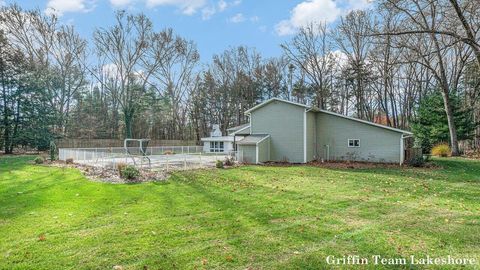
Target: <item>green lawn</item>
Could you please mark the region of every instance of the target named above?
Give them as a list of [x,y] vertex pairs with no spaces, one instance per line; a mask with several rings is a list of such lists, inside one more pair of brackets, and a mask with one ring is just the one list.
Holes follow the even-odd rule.
[[[111,269],[116,264],[126,269],[319,269],[333,267],[325,263],[326,256],[358,255],[367,257],[376,254],[388,257],[429,256],[434,257],[451,256],[480,258],[480,162],[457,159],[435,160],[444,169],[409,169],[387,168],[365,169],[329,169],[305,166],[279,167],[247,166],[231,169],[176,173],[167,182],[125,185],[117,185],[87,181],[78,170],[31,165],[27,163],[34,157],[0,157],[0,269]],[[423,269],[423,266],[403,266],[407,269]],[[349,266],[355,269],[374,268],[370,266]]]

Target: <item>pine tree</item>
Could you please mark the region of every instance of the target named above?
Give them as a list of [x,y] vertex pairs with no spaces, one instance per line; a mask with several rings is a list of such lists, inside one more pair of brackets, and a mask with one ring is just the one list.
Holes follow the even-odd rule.
[[[439,93],[439,91],[435,91],[434,93],[427,96],[421,101],[417,110],[417,118],[413,123],[412,128],[416,137],[424,151],[427,152],[431,151],[432,146],[440,142],[449,142],[449,131],[447,117],[443,105],[442,97]],[[455,124],[457,125],[457,135],[459,140],[473,139],[474,130],[478,124],[473,122],[473,114],[471,109],[462,107],[461,101],[460,97],[451,94],[450,97]]]

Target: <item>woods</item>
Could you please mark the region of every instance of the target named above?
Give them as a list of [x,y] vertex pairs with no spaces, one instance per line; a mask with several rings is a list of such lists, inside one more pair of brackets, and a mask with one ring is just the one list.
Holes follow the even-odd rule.
[[[15,148],[47,148],[51,140],[62,138],[103,139],[144,138],[158,139],[197,140],[209,133],[212,124],[220,124],[223,133],[229,127],[248,122],[244,111],[265,100],[275,97],[313,105],[319,108],[415,132],[417,144],[426,148],[443,141],[448,141],[455,156],[466,150],[478,150],[480,146],[480,56],[480,3],[476,1],[438,0],[381,0],[374,3],[370,9],[349,11],[334,24],[319,22],[306,25],[287,41],[280,44],[283,54],[273,58],[263,57],[256,49],[241,45],[228,48],[209,59],[201,58],[194,40],[188,40],[169,28],[157,30],[147,15],[116,11],[114,25],[106,26],[98,25],[90,39],[80,36],[73,26],[62,25],[54,14],[47,15],[38,10],[24,10],[17,5],[2,6],[0,13],[0,88],[0,143],[4,153],[12,153]],[[459,141],[465,141],[469,149],[459,147]]]

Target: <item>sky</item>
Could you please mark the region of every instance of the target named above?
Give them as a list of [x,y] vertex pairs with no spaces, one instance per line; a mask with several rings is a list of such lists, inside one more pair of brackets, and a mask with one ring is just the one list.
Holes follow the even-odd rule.
[[368,0],[221,0],[34,0],[30,1],[24,0],[0,0],[4,4],[16,3],[26,9],[38,8],[47,14],[56,13],[62,23],[74,25],[79,34],[87,39],[91,39],[93,31],[97,28],[106,28],[114,24],[114,14],[115,10],[123,9],[131,13],[144,13],[151,19],[156,30],[160,30],[168,27],[181,36],[194,41],[197,45],[202,62],[208,62],[214,54],[219,54],[230,48],[242,45],[253,47],[265,57],[275,57],[281,54],[280,44],[289,41],[300,26],[313,22],[326,22],[330,24],[335,24],[341,16],[354,9],[365,9],[370,5]]

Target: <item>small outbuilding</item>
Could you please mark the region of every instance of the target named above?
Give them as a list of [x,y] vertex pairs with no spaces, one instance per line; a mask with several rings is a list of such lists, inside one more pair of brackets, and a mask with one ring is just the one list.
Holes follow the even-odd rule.
[[228,153],[234,150],[234,136],[223,136],[223,135],[220,129],[220,125],[214,124],[212,130],[210,133],[210,137],[200,138],[203,143],[203,152],[210,153]]

